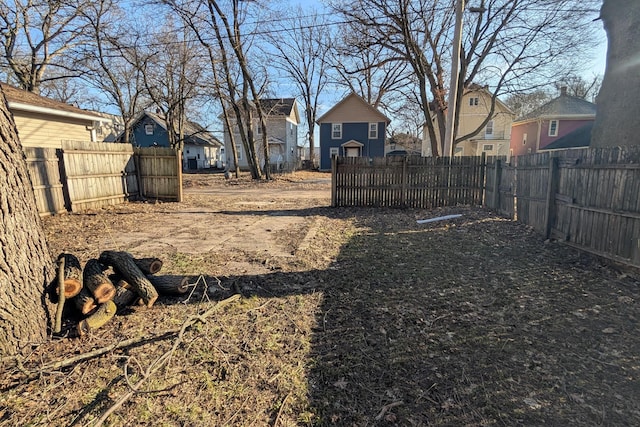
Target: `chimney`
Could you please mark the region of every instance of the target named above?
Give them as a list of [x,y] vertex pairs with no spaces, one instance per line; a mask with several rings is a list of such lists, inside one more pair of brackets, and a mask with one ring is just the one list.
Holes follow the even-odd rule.
[[563,86],[560,88],[561,94],[561,96],[566,96],[567,94],[567,86]]

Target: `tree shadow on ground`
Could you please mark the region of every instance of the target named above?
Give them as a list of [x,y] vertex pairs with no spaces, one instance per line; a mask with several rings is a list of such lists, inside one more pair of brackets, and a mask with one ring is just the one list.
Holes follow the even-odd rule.
[[409,214],[390,211],[388,220],[366,215],[357,222],[361,231],[343,247],[337,260],[327,270],[228,277],[224,282],[247,296],[276,297],[320,292],[324,296],[313,327],[312,347],[307,364],[308,394],[316,425],[602,425],[640,425],[640,389],[635,378],[640,360],[639,308],[633,302],[640,298],[636,282],[580,252],[558,244],[544,245],[541,238],[525,227],[478,210],[453,221],[419,226]]

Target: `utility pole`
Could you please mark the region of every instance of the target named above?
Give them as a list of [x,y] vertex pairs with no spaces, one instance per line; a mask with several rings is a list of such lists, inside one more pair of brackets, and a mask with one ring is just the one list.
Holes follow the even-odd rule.
[[454,147],[454,123],[457,99],[459,72],[459,64],[461,44],[463,17],[463,12],[465,4],[465,0],[457,0],[456,5],[456,17],[454,33],[451,74],[447,111],[447,117],[443,156],[453,157]]

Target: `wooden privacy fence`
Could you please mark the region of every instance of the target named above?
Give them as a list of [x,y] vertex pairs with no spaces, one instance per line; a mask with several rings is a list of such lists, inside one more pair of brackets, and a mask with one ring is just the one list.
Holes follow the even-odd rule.
[[[531,226],[548,238],[554,238],[581,249],[620,262],[640,267],[640,148],[587,149],[548,152],[518,157],[511,166],[499,159],[488,165],[486,205]],[[496,175],[500,180],[498,186],[494,185]]]
[[430,208],[443,206],[468,205],[481,205],[483,200],[485,164],[485,157],[455,157],[451,163],[448,158],[440,158],[410,156],[404,157],[367,158],[363,157],[334,157],[332,168],[332,206],[360,206]]
[[134,149],[130,144],[98,143],[64,141],[61,149],[24,147],[25,154],[39,213],[44,216],[67,211],[77,212],[122,203],[126,200],[145,198],[173,200],[181,200],[181,173],[180,160],[175,151],[167,148],[154,148]]

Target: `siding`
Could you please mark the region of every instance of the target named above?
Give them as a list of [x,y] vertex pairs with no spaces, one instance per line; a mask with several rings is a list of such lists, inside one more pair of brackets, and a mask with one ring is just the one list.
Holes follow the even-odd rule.
[[20,139],[23,146],[28,147],[57,148],[61,148],[63,140],[91,142],[91,132],[86,128],[93,125],[93,122],[85,120],[68,118],[55,118],[57,117],[41,114],[18,111],[14,113],[14,118]]
[[[327,170],[331,169],[330,149],[333,147],[339,147],[347,141],[354,140],[364,144],[362,148],[361,155],[365,157],[384,157],[384,140],[386,131],[385,122],[378,122],[378,139],[368,139],[368,130],[369,122],[363,123],[343,123],[342,130],[342,139],[331,139],[331,132],[332,123],[323,122],[320,126],[320,153],[321,157],[320,170]],[[340,156],[345,154],[340,150]]]

